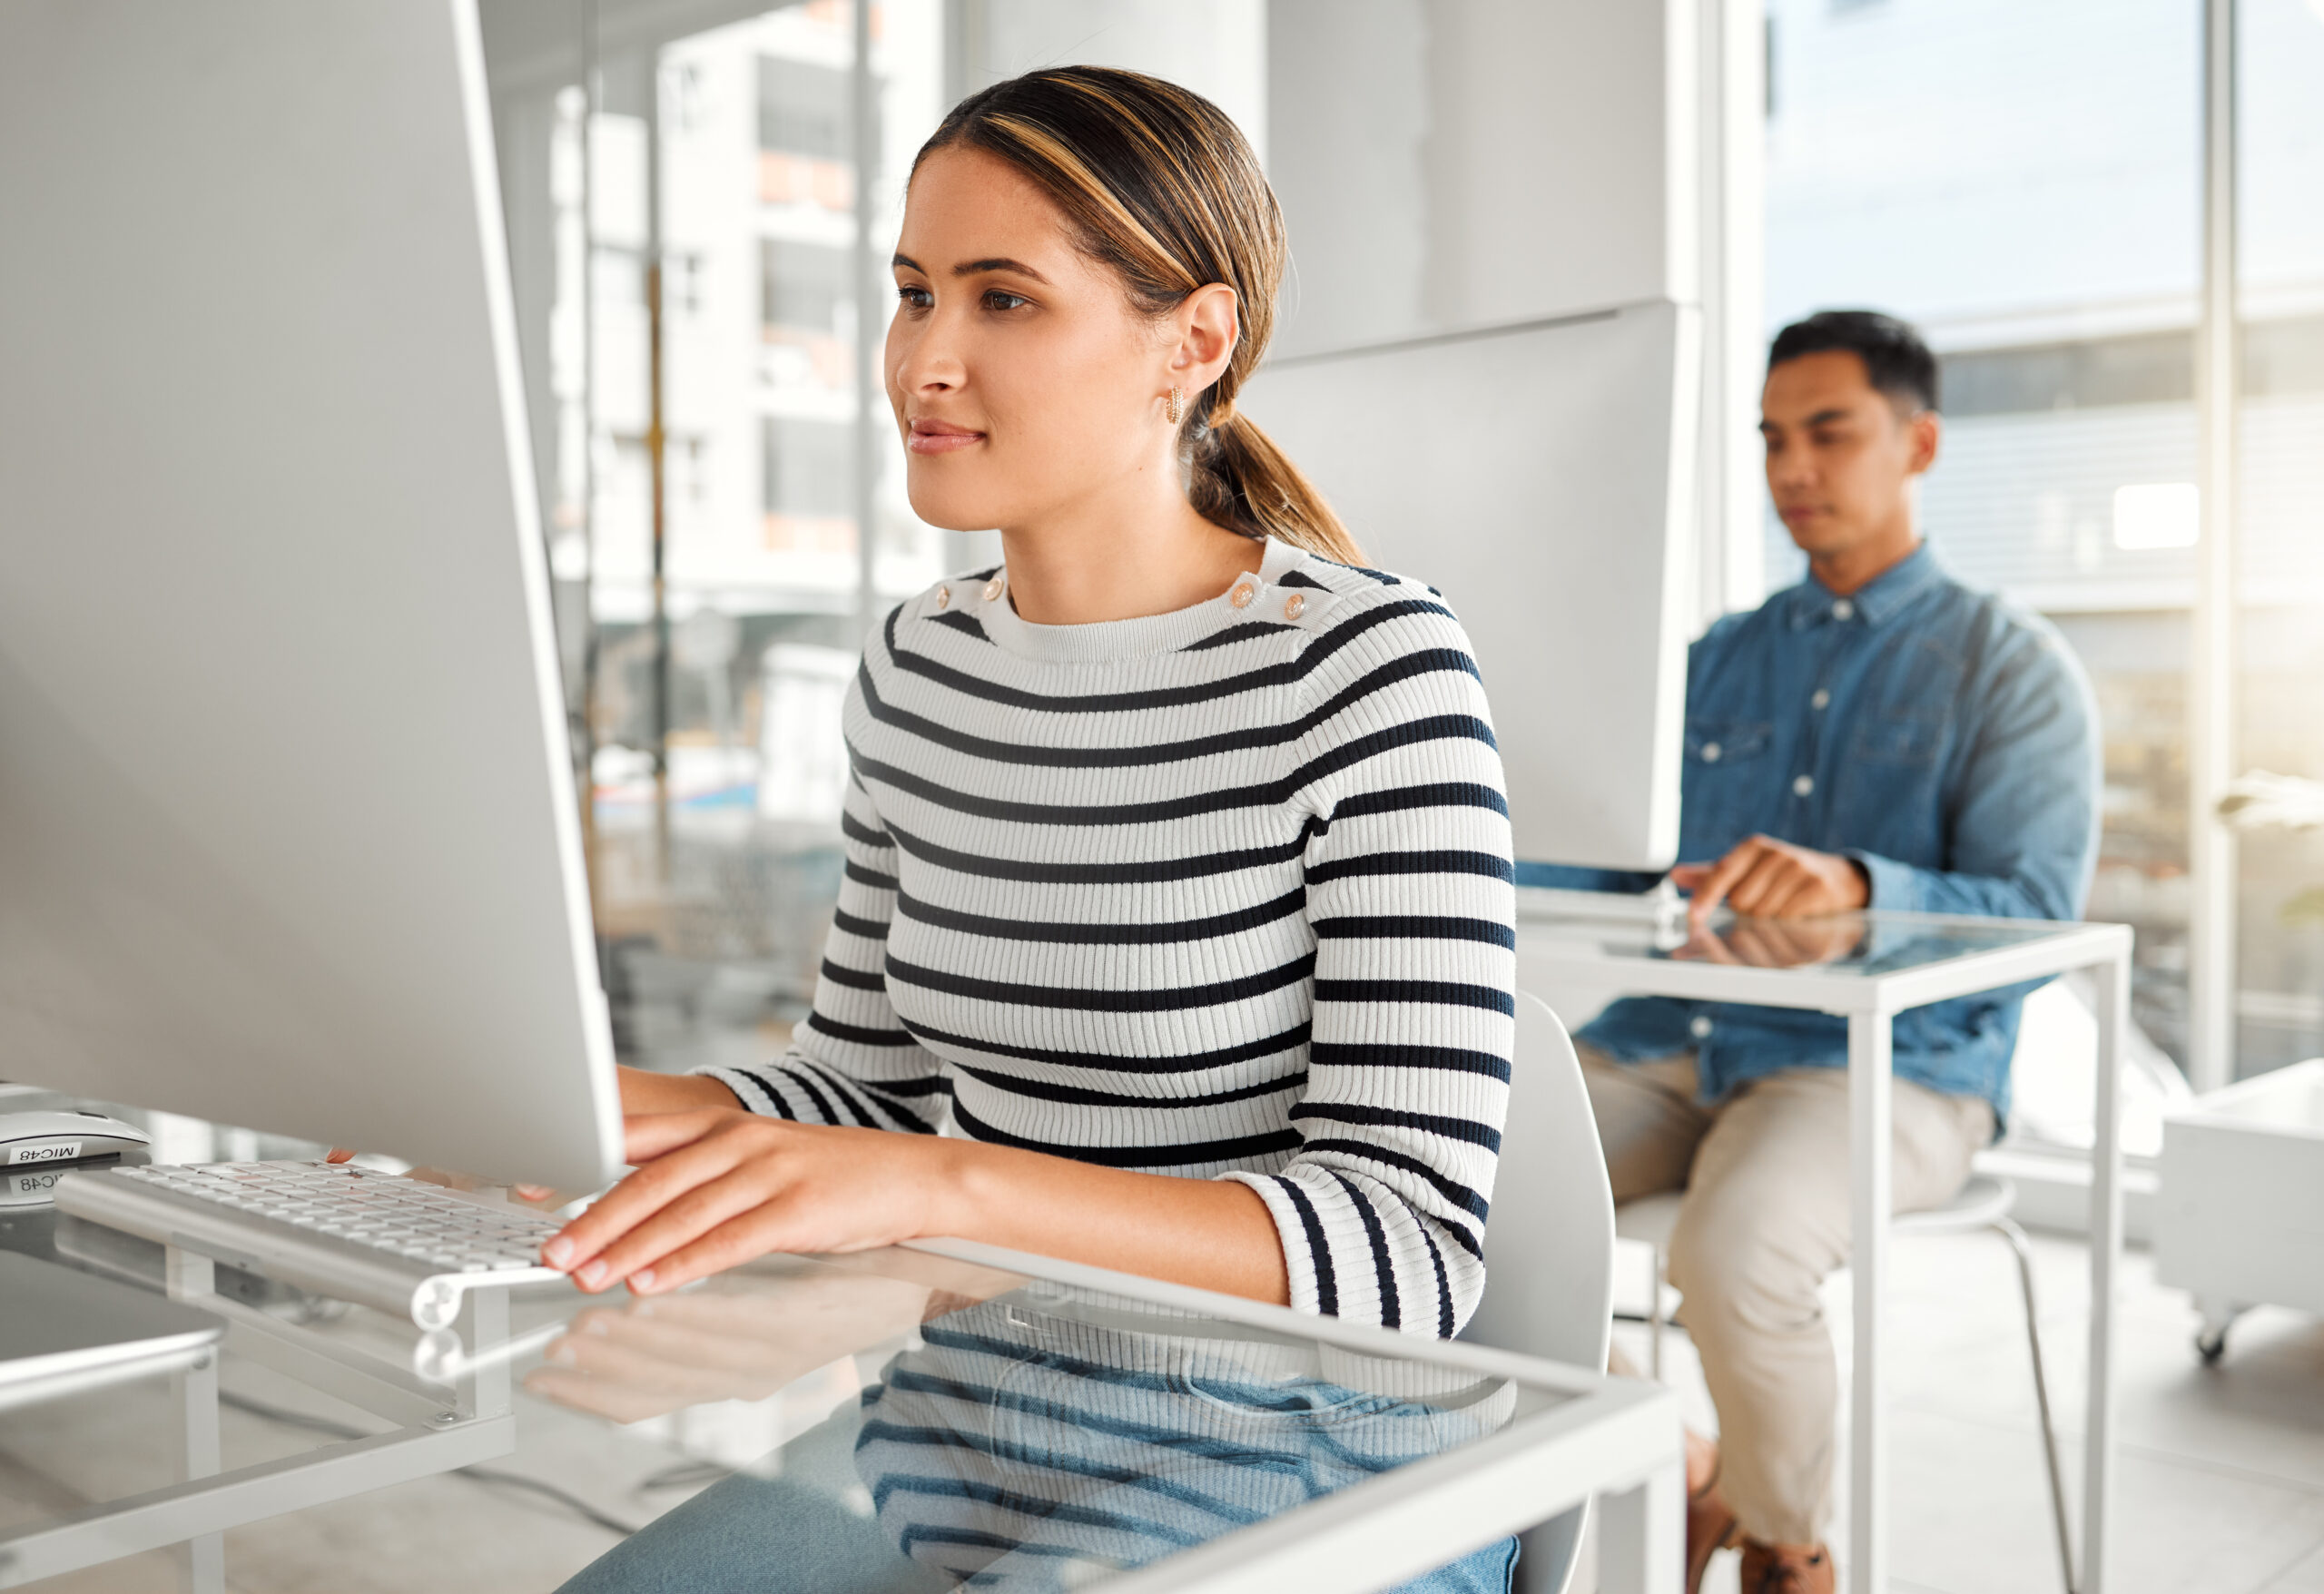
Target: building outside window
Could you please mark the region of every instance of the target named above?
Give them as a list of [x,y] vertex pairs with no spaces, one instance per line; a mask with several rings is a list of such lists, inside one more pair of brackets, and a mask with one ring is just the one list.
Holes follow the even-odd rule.
[[[1931,546],[1955,575],[2051,617],[2093,675],[2105,731],[2104,837],[2088,915],[2138,928],[2133,1016],[2182,1065],[2188,1051],[2190,657],[2199,537],[2195,359],[2201,216],[2200,0],[2061,0],[2034,7],[1998,0],[1839,6],[1824,0],[1769,0],[1768,311],[1771,329],[1817,308],[1865,305],[1917,322],[1943,357],[1946,440],[1923,498]],[[2315,691],[2324,674],[2324,6],[2312,0],[2243,0],[2240,57],[2242,449],[2234,531],[2240,560],[2239,767],[2324,778],[2324,725]],[[2253,831],[2241,846],[2235,1063],[2247,1075],[2324,1051],[2324,843],[2314,831]],[[1802,559],[1769,520],[1769,585],[1797,580]]]

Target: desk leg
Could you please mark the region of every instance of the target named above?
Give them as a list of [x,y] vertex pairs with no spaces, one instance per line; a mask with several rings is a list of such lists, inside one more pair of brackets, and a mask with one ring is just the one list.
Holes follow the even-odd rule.
[[2094,1117],[2095,1133],[2090,1227],[2091,1305],[2081,1594],[2101,1594],[2108,1571],[2106,1522],[2113,1482],[2112,1432],[2115,1414],[2113,1304],[2124,1225],[2120,1124],[2120,1074],[2122,1040],[2128,1025],[2129,956],[2127,950],[2094,968],[2098,1038]]
[[1685,1495],[1683,1463],[1675,1463],[1659,1468],[1630,1491],[1600,1496],[1599,1523],[1599,1594],[1669,1594],[1680,1589],[1684,1579]]
[[470,1353],[470,1366],[458,1377],[454,1389],[454,1411],[462,1420],[504,1416],[513,1410],[513,1394],[508,1355],[509,1292],[506,1287],[468,1290],[464,1296],[456,1330]]
[[1882,1322],[1887,1285],[1888,1246],[1893,1211],[1891,1157],[1893,1147],[1892,1018],[1887,1013],[1858,1014],[1848,1018],[1853,1194],[1851,1232],[1854,1323],[1849,1534],[1846,1586],[1852,1594],[1882,1594],[1887,1584],[1886,1493],[1887,1466]]
[[[213,1350],[193,1365],[172,1375],[172,1394],[179,1425],[183,1479],[188,1481],[217,1476],[221,1469],[217,1350]],[[182,1586],[191,1594],[224,1594],[222,1533],[209,1533],[186,1540],[181,1550]],[[171,1245],[165,1252],[165,1284],[170,1297],[196,1305],[214,1293],[214,1264],[211,1259]]]

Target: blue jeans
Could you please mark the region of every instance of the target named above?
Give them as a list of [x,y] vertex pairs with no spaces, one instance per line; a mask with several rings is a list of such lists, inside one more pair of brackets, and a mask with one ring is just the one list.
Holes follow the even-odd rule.
[[[643,1529],[565,1583],[558,1594],[933,1594],[958,1586],[947,1576],[901,1553],[894,1536],[880,1520],[852,1509],[842,1491],[859,1488],[852,1459],[861,1414],[852,1404],[783,1450],[783,1475],[769,1479],[741,1473],[720,1482]],[[1508,1594],[1517,1558],[1518,1541],[1510,1538],[1399,1587],[1395,1594]],[[979,1586],[1062,1589],[1051,1568],[1004,1554],[976,1577]]]

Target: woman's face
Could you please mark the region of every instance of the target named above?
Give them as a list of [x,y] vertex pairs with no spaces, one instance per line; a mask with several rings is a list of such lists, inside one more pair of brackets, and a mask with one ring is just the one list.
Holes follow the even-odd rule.
[[900,300],[885,344],[885,386],[908,451],[908,491],[915,513],[927,523],[950,529],[1009,528],[1102,504],[1109,495],[1177,477],[1175,430],[1165,418],[1165,399],[1174,381],[1192,394],[1216,369],[1185,369],[1178,315],[1157,320],[1133,311],[1118,277],[1075,248],[1059,211],[1041,191],[1008,163],[981,151],[954,145],[928,156],[911,181],[893,267]]

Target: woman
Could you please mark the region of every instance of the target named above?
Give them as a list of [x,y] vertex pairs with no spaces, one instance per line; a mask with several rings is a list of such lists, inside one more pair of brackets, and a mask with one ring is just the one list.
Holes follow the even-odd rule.
[[[1247,145],[1223,113],[1188,91],[1129,73],[1071,67],[1003,82],[959,105],[916,159],[893,268],[899,299],[884,360],[915,512],[939,527],[1000,527],[1005,562],[901,604],[875,630],[849,701],[845,881],[812,1010],[779,1061],[680,1077],[624,1072],[633,1174],[545,1249],[583,1288],[657,1293],[768,1251],[838,1252],[946,1234],[1449,1338],[1473,1309],[1513,1031],[1513,905],[1506,809],[1484,694],[1460,625],[1432,588],[1370,570],[1321,497],[1235,404],[1267,343],[1286,251],[1280,213]],[[1387,447],[1394,396],[1377,396]]]

